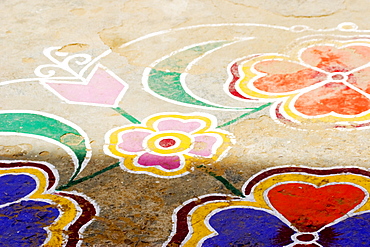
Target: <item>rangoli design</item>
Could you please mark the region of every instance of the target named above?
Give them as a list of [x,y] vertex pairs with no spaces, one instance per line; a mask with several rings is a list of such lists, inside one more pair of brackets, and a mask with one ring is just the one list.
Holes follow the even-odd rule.
[[331,122],[340,125],[348,125],[353,123],[354,127],[367,126],[369,118],[369,83],[370,49],[368,40],[358,40],[344,41],[312,41],[304,43],[306,47],[299,49],[294,49],[295,54],[290,57],[278,54],[261,55],[245,62],[241,66],[243,76],[237,83],[237,87],[244,96],[261,100],[273,100],[277,102],[271,111],[293,122]]
[[232,143],[233,138],[230,133],[222,130],[216,130],[216,121],[215,117],[208,114],[184,114],[169,113],[152,116],[146,119],[142,125],[132,125],[115,129],[107,133],[107,140],[106,153],[118,158],[125,158],[122,162],[122,167],[130,172],[139,173],[144,173],[156,176],[167,178],[185,175],[192,169],[191,164],[195,162],[200,163],[205,163],[220,160],[227,151]]
[[[59,171],[51,164],[39,161],[21,160],[0,161],[0,246],[80,246],[83,241],[83,231],[99,214],[99,205],[79,192],[65,190],[118,167],[137,176],[150,176],[158,178],[175,179],[197,170],[211,176],[223,185],[232,194],[209,194],[187,201],[175,210],[173,231],[164,246],[279,246],[284,247],[369,246],[366,238],[370,233],[370,173],[366,168],[342,167],[320,169],[296,166],[278,167],[259,172],[247,181],[241,191],[222,175],[212,170],[229,152],[238,138],[238,133],[231,133],[224,128],[253,115],[266,113],[279,124],[299,130],[312,130],[309,124],[319,124],[330,130],[348,130],[370,128],[370,30],[359,30],[354,23],[342,23],[335,28],[315,30],[301,25],[290,27],[244,23],[221,24],[207,24],[171,29],[149,34],[121,45],[118,50],[156,37],[195,30],[213,30],[232,27],[236,35],[192,40],[193,44],[182,45],[147,62],[141,72],[141,80],[136,81],[107,68],[102,60],[113,51],[108,50],[96,57],[79,52],[75,54],[60,51],[62,47],[45,48],[44,54],[52,63],[37,66],[34,71],[35,77],[0,82],[0,86],[21,82],[36,82],[41,84],[47,93],[69,107],[81,107],[80,109],[104,109],[110,125],[101,137],[105,142],[98,145],[102,154],[118,159],[93,173],[89,168],[92,152],[89,137],[81,127],[63,117],[41,111],[8,109],[0,111],[0,135],[32,138],[60,148],[70,160],[71,174],[63,174],[69,178],[65,184],[59,184]],[[257,51],[251,49],[236,57],[225,59],[222,70],[227,77],[222,81],[203,82],[197,73],[191,74],[193,66],[223,50],[263,40],[252,33],[257,28],[290,34],[286,47],[273,51],[265,46]],[[129,89],[139,81],[147,97],[178,107],[174,110],[142,109],[142,121],[127,111],[125,97],[135,95]],[[217,92],[227,99],[226,103],[218,102]],[[241,38],[238,28],[251,31]],[[189,82],[195,78],[200,79],[192,88]],[[196,90],[203,86],[208,90]],[[147,102],[145,97],[140,102]]]
[[176,210],[174,215],[175,223],[174,232],[166,246],[301,246],[320,247],[333,246],[367,246],[368,242],[366,240],[370,230],[370,215],[369,188],[370,175],[368,171],[357,168],[314,169],[301,167],[280,167],[264,171],[256,175],[243,186],[244,198],[227,195],[212,194],[188,201]]
[[59,175],[54,167],[44,162],[12,161],[0,161],[0,224],[2,228],[2,232],[0,235],[0,241],[2,246],[75,246],[81,243],[80,235],[81,231],[89,224],[93,217],[98,213],[98,209],[90,199],[78,193],[70,192],[59,192],[55,190],[57,183],[58,185]]

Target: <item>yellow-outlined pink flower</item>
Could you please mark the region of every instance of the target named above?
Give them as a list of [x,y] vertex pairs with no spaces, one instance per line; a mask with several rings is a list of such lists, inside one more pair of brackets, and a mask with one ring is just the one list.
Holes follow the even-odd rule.
[[217,122],[216,118],[212,115],[201,113],[188,114],[174,113],[163,113],[153,115],[144,120],[142,124],[137,124],[120,127],[113,129],[106,134],[106,141],[105,152],[109,155],[122,159],[121,167],[130,172],[148,174],[153,176],[169,178],[182,176],[188,173],[191,168],[191,162],[210,162],[220,160],[226,153],[232,143],[232,138],[230,133],[219,129],[216,130]]

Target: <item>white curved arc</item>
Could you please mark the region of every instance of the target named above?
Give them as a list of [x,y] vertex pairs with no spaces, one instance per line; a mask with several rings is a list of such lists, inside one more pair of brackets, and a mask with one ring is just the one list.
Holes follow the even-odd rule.
[[[85,195],[76,191],[61,191],[66,194],[76,195],[82,197],[93,205],[96,211],[96,212],[95,216],[99,216],[100,212],[100,208],[98,204],[92,199]],[[66,225],[65,230],[67,230],[69,226],[76,222],[81,215],[82,214],[82,210],[77,202],[72,198],[68,197],[63,198],[67,199],[72,202],[75,206],[77,210],[77,214],[73,221],[70,222]],[[80,228],[78,233],[80,237],[80,239],[77,243],[76,247],[80,247],[83,242],[83,236],[82,234],[87,227],[95,220],[94,216],[92,219],[81,227]],[[68,235],[64,237],[66,238],[64,239],[68,239]],[[56,191],[57,193],[60,191]]]
[[[50,138],[45,137],[31,134],[27,134],[15,132],[0,132],[0,136],[18,136],[29,137],[39,139],[50,143],[58,146],[64,150],[69,156],[71,156],[73,164],[74,164],[74,171],[72,175],[77,171],[77,168],[79,164],[78,162],[79,162],[76,155],[75,154],[70,148],[62,144],[61,143]],[[81,165],[81,171],[83,169]]]
[[97,62],[102,58],[110,54],[113,51],[110,49],[104,52],[100,55],[91,60],[85,67],[80,70],[79,75],[79,76],[83,77],[83,76],[88,69],[89,68]]
[[[80,171],[81,173],[90,160],[92,155],[92,150],[89,139],[86,133],[77,125],[73,123],[58,116],[51,114],[43,112],[28,110],[5,110],[0,112],[0,114],[7,113],[26,113],[39,115],[54,119],[63,123],[73,128],[78,131],[78,133],[85,139],[86,155],[84,160],[81,164],[81,168]],[[79,161],[76,155],[71,148],[57,141],[47,137],[31,134],[22,133],[16,132],[0,132],[0,135],[8,136],[13,135],[26,136],[43,140],[59,146],[68,153],[71,157],[74,164],[74,172],[72,175],[76,172],[79,165]]]
[[[245,100],[231,94],[229,90],[229,86],[232,81],[234,77],[234,76],[231,71],[231,67],[236,63],[247,59],[251,57],[253,57],[253,55],[248,55],[250,56],[244,56],[240,58],[234,60],[229,63],[227,67],[227,71],[228,77],[223,87],[224,92],[231,97],[236,100],[245,102]],[[239,64],[238,67],[238,72],[240,76],[240,78],[236,81],[235,86],[235,90],[240,94],[236,87],[237,82],[242,78],[241,76],[241,72],[242,74]],[[258,55],[262,55],[260,54],[255,54]]]
[[[294,28],[300,25],[296,25],[288,28],[283,26],[263,24],[247,23],[222,23],[218,24],[203,24],[191,26],[172,29],[163,30],[145,35],[133,40],[123,44],[118,48],[122,48],[133,44],[140,41],[153,37],[172,32],[199,28],[206,27],[216,27],[235,26],[246,27],[250,26],[257,27],[263,27],[279,29],[295,32],[302,32],[300,31],[294,31]],[[337,30],[341,31],[362,32],[370,32],[370,30],[345,29],[341,29],[342,26],[352,24],[356,26],[357,27],[354,23],[345,22],[340,24],[337,27],[329,29],[318,29],[316,30],[311,28],[307,26],[304,26],[306,31],[328,32]]]
[[[62,78],[82,81],[82,85],[88,84],[88,78],[85,78],[84,75],[88,69],[96,63],[102,58],[108,55],[112,52],[110,49],[104,52],[98,56],[92,59],[91,55],[87,54],[77,54],[68,56],[67,57],[68,53],[58,54],[61,56],[67,56],[61,61],[57,60],[56,58],[51,55],[51,52],[55,50],[62,48],[60,47],[51,47],[44,49],[44,55],[51,61],[56,64],[47,64],[38,66],[34,71],[37,76],[42,77],[39,79],[44,79],[43,82],[46,79],[49,79],[48,82],[53,82]],[[49,74],[43,74],[40,70],[50,68],[48,67],[54,68],[58,68],[67,71],[75,77],[52,77],[56,74],[55,70],[51,70]],[[69,64],[73,59],[77,59],[79,58],[85,59],[82,61],[76,61],[76,64],[81,65],[85,65],[77,74],[74,70],[70,68]],[[58,83],[75,83],[68,81],[58,81]]]
[[[45,191],[43,191],[43,194],[58,194],[59,191],[54,191],[59,182],[59,174],[54,165],[44,161],[17,160],[2,160],[1,163],[8,163],[8,164],[20,162],[23,163],[27,163],[31,162],[45,165],[51,170],[55,178],[55,182],[51,188],[45,188]],[[34,179],[37,183],[36,189],[25,197],[12,202],[0,205],[0,207],[3,207],[13,203],[21,201],[25,199],[29,199],[30,196],[36,191],[40,184],[38,179],[35,175],[27,173],[7,173],[2,175],[11,174],[26,174]],[[63,193],[67,194],[76,195],[82,197],[93,205],[96,211],[95,215],[99,215],[100,211],[100,208],[96,202],[90,198],[83,194],[73,191],[63,192]],[[76,222],[76,220],[82,215],[82,211],[78,203],[73,199],[69,197],[62,197],[68,200],[75,205],[77,211],[77,216],[62,229],[67,230],[69,226]],[[41,172],[48,180],[49,178],[48,174],[41,168],[35,167],[31,165],[26,165],[23,167],[17,167],[1,168],[6,170],[13,169],[23,169],[26,167],[31,167]],[[81,234],[86,228],[90,224],[95,220],[93,218],[79,229],[79,235],[81,238],[81,240],[78,241],[77,246],[81,246],[82,242],[82,234]],[[48,234],[48,236],[44,242],[44,243],[51,239],[50,232],[48,227],[44,227]],[[54,202],[48,199],[43,199],[37,198],[37,201],[42,201],[50,203]],[[60,214],[54,221],[56,222],[62,215]],[[68,240],[68,235],[63,237]]]
[[[294,96],[289,105],[289,107],[293,113],[304,118],[308,119],[323,118],[321,117],[333,116],[343,118],[353,118],[354,116],[359,117],[366,115],[370,113],[370,109],[360,114],[354,115],[343,115],[332,111],[332,112],[325,114],[313,116],[311,116],[303,114],[297,110],[296,110],[294,106],[299,97],[308,92],[321,87],[326,84],[332,82],[330,81],[324,81],[320,83],[315,87],[311,86],[310,88],[309,86],[309,90],[303,90],[298,94]],[[370,99],[370,95],[364,92],[352,85],[348,83],[345,83],[341,82],[345,85],[365,96],[366,98]],[[346,121],[337,121],[343,123]]]
[[[41,65],[36,68],[34,72],[37,76],[44,77],[42,73],[41,74],[41,69],[49,67],[56,67],[64,70],[68,72],[77,78],[81,80],[84,80],[77,73],[68,66],[69,61],[74,58],[82,54],[78,54],[74,55],[67,57],[62,61],[57,60],[56,58],[51,55],[51,52],[57,50],[61,49],[62,47],[58,46],[60,47],[51,47],[44,49],[43,54],[51,61],[55,63],[56,64],[51,64]],[[85,54],[82,55],[86,60],[86,56],[90,56],[90,60],[92,56]],[[62,53],[66,55],[69,53]],[[54,72],[53,76],[55,74],[55,70]]]
[[[230,195],[225,194],[221,194],[213,193],[212,194],[208,194],[200,196],[199,197],[190,199],[184,202],[179,206],[175,209],[172,215],[172,219],[173,225],[171,233],[167,240],[162,246],[162,247],[166,247],[167,245],[175,234],[176,234],[177,230],[177,213],[185,206],[190,203],[206,197],[213,196],[221,196],[230,197]],[[214,201],[207,202],[194,207],[189,213],[188,216],[192,215],[196,209],[197,210],[200,207],[210,203],[217,202],[228,202],[230,201],[222,200],[212,200]],[[186,237],[185,236],[184,242],[188,241],[193,233],[193,230],[192,225],[190,221],[191,217],[187,217],[187,221],[189,228],[189,232]],[[244,198],[244,200],[249,201],[248,199]],[[183,243],[179,246],[183,246],[184,243]]]
[[[163,61],[181,52],[194,48],[198,46],[201,46],[214,43],[227,42],[227,40],[210,40],[208,41],[202,42],[194,44],[189,45],[181,48],[177,50],[173,51],[167,55],[164,56],[156,60],[149,65],[148,66],[148,67],[153,68],[158,64]],[[213,49],[218,49],[216,48],[215,48]]]
[[[211,102],[211,101],[202,98],[194,94],[188,87],[186,83],[186,78],[188,74],[188,71],[190,71],[192,67],[202,59],[207,56],[220,49],[224,48],[224,47],[232,45],[239,42],[255,39],[255,37],[252,37],[248,38],[242,39],[229,43],[225,44],[221,46],[206,52],[189,63],[185,69],[185,72],[181,74],[180,78],[180,82],[185,92],[194,98],[208,104],[220,107],[235,108],[243,108],[241,107],[230,107]],[[248,109],[245,110],[248,111]]]
[[[153,68],[158,64],[166,59],[179,53],[186,50],[193,48],[197,46],[209,44],[214,43],[222,42],[222,40],[211,40],[213,41],[208,41],[190,45],[191,46],[186,46],[178,50],[172,52],[168,55],[162,57],[153,62],[149,66],[144,69],[142,79],[142,83],[144,87],[144,90],[153,95],[153,93],[155,94],[155,97],[159,98],[165,101],[184,106],[189,106],[197,108],[212,110],[233,111],[250,111],[253,109],[237,109],[238,107],[232,107],[235,109],[230,109],[214,108],[208,107],[206,106],[194,105],[181,102],[164,97],[153,92],[149,85],[148,81],[150,73]],[[229,45],[242,41],[254,39],[254,37],[243,39],[239,39],[236,41],[225,44],[206,52],[189,63],[185,70],[186,71],[190,70],[191,67],[199,61],[199,60],[215,51]],[[195,95],[190,91],[186,85],[185,80],[187,73],[185,72],[180,74],[180,82],[185,92],[192,97],[205,103],[220,107],[226,107],[221,105],[215,104],[207,100],[201,98]]]
[[[133,40],[121,45],[119,48],[122,48],[133,44],[146,39],[168,33],[173,32],[184,30],[200,28],[205,27],[212,27],[235,26],[241,26],[246,27],[251,26],[255,27],[259,26],[262,27],[280,29],[293,32],[312,31],[324,32],[325,31],[333,31],[337,30],[346,32],[370,32],[370,30],[357,30],[358,26],[356,24],[349,22],[342,22],[337,27],[329,29],[321,29],[315,30],[307,26],[301,25],[296,25],[289,28],[288,27],[273,25],[262,24],[248,23],[232,23],[210,24],[206,24],[196,25],[188,27],[184,27],[173,29],[164,30],[148,34]],[[78,73],[78,78],[83,76],[86,71],[92,64],[111,53],[111,48],[94,59]],[[51,47],[44,49],[43,54],[53,62],[59,65],[60,61],[51,56],[51,50],[57,50],[63,47],[58,46],[56,47]],[[11,80],[0,82],[0,85],[4,85],[21,82],[28,81],[32,81],[37,80],[32,78],[27,78],[25,79],[21,79]],[[300,31],[294,31],[294,28],[300,26],[305,27]],[[346,25],[353,26],[353,29],[345,29],[342,27]],[[63,56],[69,54],[67,53],[58,52],[59,56]],[[58,77],[54,79],[60,79]],[[38,69],[36,67],[35,71]]]

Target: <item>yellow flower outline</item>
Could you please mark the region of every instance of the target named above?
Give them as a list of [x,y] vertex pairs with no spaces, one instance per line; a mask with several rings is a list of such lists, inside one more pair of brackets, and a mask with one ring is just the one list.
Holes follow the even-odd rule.
[[[370,46],[370,41],[365,39],[349,40],[345,41],[331,40],[332,41],[316,39],[303,42],[291,49],[288,55],[278,54],[264,54],[246,61],[239,65],[239,70],[241,74],[240,78],[236,84],[237,91],[242,95],[246,97],[257,99],[262,102],[281,102],[279,109],[284,117],[296,123],[306,123],[310,122],[315,123],[320,122],[342,124],[347,124],[351,122],[358,123],[368,122],[370,119],[370,109],[367,111],[357,115],[343,115],[332,112],[324,115],[314,116],[306,116],[298,112],[294,107],[294,101],[301,93],[304,89],[300,89],[293,92],[285,93],[267,93],[254,88],[253,83],[256,79],[262,77],[264,73],[256,72],[253,68],[255,64],[267,60],[277,60],[300,64],[308,68],[306,64],[300,60],[300,54],[306,49],[313,46],[324,45],[333,46],[337,48],[341,48],[352,45],[361,45]],[[271,113],[275,111],[275,109],[271,109]],[[276,108],[279,104],[275,104]]]
[[[191,171],[193,163],[206,163],[218,161],[226,154],[231,145],[234,141],[232,136],[229,132],[219,129],[215,130],[217,123],[217,119],[213,116],[209,114],[199,113],[186,114],[176,113],[160,113],[148,117],[139,126],[138,124],[115,128],[110,131],[106,134],[106,144],[104,148],[105,153],[121,160],[121,168],[129,172],[150,175],[163,178],[171,178],[183,176],[187,174]],[[200,127],[190,134],[190,140],[194,136],[201,134],[210,134],[216,136],[220,139],[220,144],[212,155],[212,157],[191,156],[182,151],[190,149],[188,148],[180,147],[178,151],[180,151],[179,156],[183,163],[179,168],[172,170],[167,170],[160,167],[152,166],[144,167],[137,164],[136,159],[138,158],[138,154],[131,154],[122,152],[118,147],[120,134],[126,131],[137,130],[143,130],[154,133],[151,137],[152,138],[166,132],[157,130],[155,124],[164,119],[177,119],[185,122],[191,120],[201,123]],[[177,154],[174,152],[160,152],[158,149],[158,155],[166,155]],[[174,132],[174,136],[180,139],[183,134],[181,133]],[[185,146],[189,144],[189,141],[184,139],[180,144]],[[149,147],[151,150],[156,149],[153,147]],[[170,133],[173,131],[170,131],[166,133]]]
[[[188,221],[189,233],[183,241],[181,246],[188,247],[198,246],[210,237],[214,236],[217,233],[208,223],[210,216],[219,211],[234,207],[241,208],[246,207],[260,209],[271,213],[271,214],[276,216],[276,212],[266,201],[266,197],[265,193],[271,188],[279,184],[293,182],[301,182],[315,185],[316,187],[320,187],[333,184],[352,184],[355,186],[363,188],[366,194],[364,201],[351,211],[344,217],[350,217],[361,212],[370,211],[370,202],[369,198],[370,184],[370,178],[367,176],[359,174],[345,173],[326,175],[315,175],[303,172],[288,172],[280,174],[275,174],[261,180],[253,186],[249,196],[245,199],[240,198],[240,199],[229,197],[231,195],[211,194],[191,200],[184,204],[204,198],[214,196],[224,196],[225,200],[213,200],[200,204],[192,209],[187,216]],[[244,184],[244,190],[245,188],[251,180],[250,180]],[[337,223],[343,219],[339,219],[333,222]]]

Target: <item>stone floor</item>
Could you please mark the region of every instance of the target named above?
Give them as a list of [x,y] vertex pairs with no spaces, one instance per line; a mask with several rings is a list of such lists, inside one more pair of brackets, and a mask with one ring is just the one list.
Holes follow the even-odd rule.
[[370,56],[370,24],[368,20],[369,5],[367,0],[258,0],[69,0],[20,0],[8,1],[0,1],[1,22],[0,29],[1,68],[0,143],[0,246],[189,246],[234,246],[357,247],[370,245],[370,164]]

